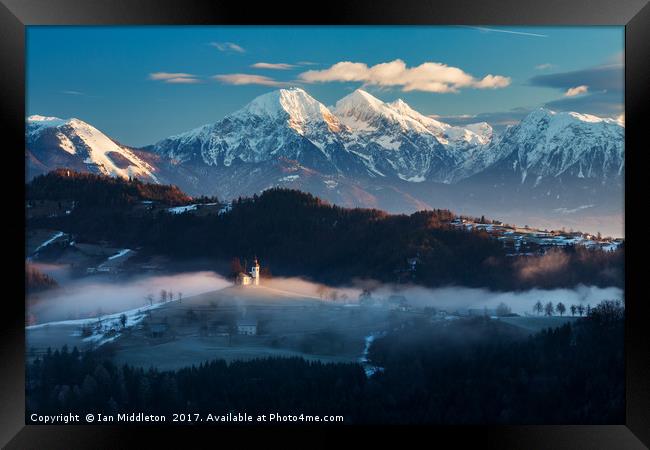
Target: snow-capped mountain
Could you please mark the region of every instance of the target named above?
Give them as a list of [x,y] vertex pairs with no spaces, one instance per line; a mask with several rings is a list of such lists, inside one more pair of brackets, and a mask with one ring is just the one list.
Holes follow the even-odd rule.
[[486,123],[464,128],[450,126],[418,113],[401,100],[391,103],[385,103],[362,90],[357,90],[336,103],[332,111],[299,88],[279,90],[260,96],[240,110],[218,122],[161,141],[153,146],[153,151],[180,162],[200,162],[215,167],[229,167],[235,160],[252,163],[275,160],[280,157],[291,159],[328,174],[335,173],[359,175],[364,174],[371,177],[395,177],[410,181],[432,180],[450,182],[449,174],[464,157],[460,150],[489,143],[493,131]]
[[473,149],[472,155],[463,164],[458,166],[454,174],[455,180],[460,180],[476,175],[496,179],[495,173],[500,173],[502,177],[514,177],[521,183],[530,183],[536,185],[545,180],[561,177],[598,180],[603,181],[615,179],[621,180],[624,172],[624,126],[614,119],[600,117],[572,112],[555,112],[540,107],[528,115],[518,124],[507,129],[499,139],[495,139],[489,146]]
[[404,102],[399,100],[391,104],[385,103],[364,91],[357,90],[335,103],[334,113],[346,127],[345,149],[360,157],[371,172],[382,177],[396,177],[408,181],[421,182],[428,178],[437,181],[446,181],[447,175],[458,162],[458,155],[447,144],[444,124],[422,115],[413,110]]
[[27,170],[33,175],[61,167],[125,177],[130,176],[177,185],[191,195],[215,195],[224,199],[250,195],[275,186],[294,188],[310,192],[341,205],[383,208],[395,212],[407,212],[428,207],[450,208],[459,212],[492,215],[506,220],[521,221],[548,226],[525,218],[558,216],[564,225],[569,215],[593,213],[599,217],[621,217],[624,165],[624,125],[616,120],[569,112],[555,112],[544,109],[534,110],[518,124],[497,135],[488,123],[452,126],[420,113],[401,100],[384,102],[362,90],[354,91],[328,108],[299,87],[274,91],[258,97],[239,110],[214,123],[165,139],[142,149],[125,148],[83,121],[31,116],[27,122]]
[[498,144],[498,152],[502,155],[498,164],[507,166],[520,175],[523,183],[532,173],[536,178],[536,182],[545,177],[571,176],[579,178],[588,178],[604,180],[622,176],[624,169],[624,127],[614,119],[605,119],[594,116],[572,112],[555,112],[540,108],[527,116],[517,125],[508,130]]
[[157,182],[154,168],[137,155],[134,151],[115,142],[100,131],[87,123],[75,118],[65,120],[59,118],[34,115],[27,118],[26,124],[27,170],[29,177],[58,168],[68,168],[76,170],[127,178],[132,177]]
[[419,113],[413,109],[401,99],[388,103],[383,102],[365,91],[358,89],[337,102],[334,112],[349,128],[359,135],[381,131],[377,126],[389,124],[393,132],[400,133],[412,132],[433,135],[440,144],[447,146],[485,145],[490,142],[492,135],[492,128],[485,122],[468,125],[464,127],[455,127]]
[[230,167],[234,162],[257,163],[284,158],[296,160],[329,173],[336,169],[333,163],[336,157],[335,153],[343,150],[339,138],[342,126],[337,118],[323,105],[314,99],[301,89],[281,89],[258,97],[241,109],[218,122],[163,140],[152,146],[155,152],[182,163],[201,163],[214,168]]

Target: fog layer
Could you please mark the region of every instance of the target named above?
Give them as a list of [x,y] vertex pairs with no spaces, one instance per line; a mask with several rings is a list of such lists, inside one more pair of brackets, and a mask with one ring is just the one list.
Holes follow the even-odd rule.
[[[410,306],[417,308],[430,307],[449,312],[472,308],[494,308],[501,303],[508,305],[514,314],[533,314],[533,305],[537,302],[556,304],[561,301],[569,309],[571,304],[595,305],[606,299],[623,299],[623,291],[615,287],[603,288],[581,285],[571,289],[533,290],[514,292],[499,292],[483,289],[460,287],[451,287],[431,289],[417,286],[387,285],[369,281],[358,281],[353,286],[341,287],[332,287],[297,278],[262,279],[261,288],[245,287],[247,293],[262,297],[269,296],[302,299],[308,298],[332,304],[358,303],[360,295],[365,289],[378,304],[394,295],[403,296]],[[164,276],[150,276],[134,278],[129,281],[118,281],[101,277],[86,278],[82,280],[68,280],[61,288],[41,294],[40,299],[28,312],[37,323],[99,316],[132,309],[159,302],[171,293],[175,301],[180,293],[184,298],[203,293],[222,289],[232,285],[226,278],[213,272],[204,271]]]

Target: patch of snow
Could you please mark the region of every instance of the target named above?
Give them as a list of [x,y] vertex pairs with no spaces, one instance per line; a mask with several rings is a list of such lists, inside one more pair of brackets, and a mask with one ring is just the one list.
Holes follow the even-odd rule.
[[362,366],[367,377],[369,378],[378,372],[382,372],[384,368],[370,364],[368,357],[370,348],[372,344],[376,338],[384,336],[386,332],[376,332],[372,333],[365,337],[364,342],[364,349],[362,355],[359,359],[359,362]]
[[168,207],[167,211],[173,214],[181,214],[190,211],[196,210],[198,206],[198,204],[190,204],[192,205],[187,205],[169,208]]
[[334,189],[338,186],[338,182],[334,180],[324,180],[324,183],[328,189]]
[[232,203],[228,203],[222,207],[218,212],[218,215],[222,215],[227,213],[231,211],[232,209]]
[[60,237],[61,237],[66,233],[60,232],[56,232],[52,237],[41,244],[36,248],[32,254],[33,255],[37,254],[39,251],[49,245],[55,241]]
[[295,181],[300,178],[300,175],[289,175],[279,179],[278,181],[284,181],[288,182]]
[[129,249],[122,249],[116,254],[109,257],[108,256],[108,260],[112,260],[121,257],[132,251]]
[[420,175],[409,177],[405,177],[401,175],[399,175],[400,178],[406,181],[417,183],[420,183],[426,181],[426,179],[425,177]]

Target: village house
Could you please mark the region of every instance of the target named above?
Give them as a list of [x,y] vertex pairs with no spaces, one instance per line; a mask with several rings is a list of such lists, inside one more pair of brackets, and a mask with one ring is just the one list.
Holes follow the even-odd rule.
[[253,336],[257,334],[257,320],[244,318],[237,321],[237,330],[238,334],[242,335],[246,335]]
[[416,270],[418,262],[419,263],[420,263],[420,259],[417,257],[410,257],[412,258],[407,258],[407,264],[408,270],[412,272]]

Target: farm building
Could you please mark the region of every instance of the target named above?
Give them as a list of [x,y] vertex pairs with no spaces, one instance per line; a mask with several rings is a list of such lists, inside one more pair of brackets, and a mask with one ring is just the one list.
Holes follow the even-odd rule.
[[237,321],[237,330],[238,334],[244,335],[248,335],[252,336],[257,334],[257,320],[244,318]]

